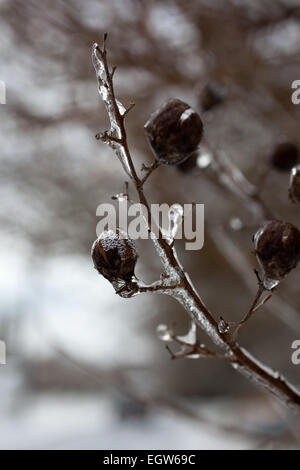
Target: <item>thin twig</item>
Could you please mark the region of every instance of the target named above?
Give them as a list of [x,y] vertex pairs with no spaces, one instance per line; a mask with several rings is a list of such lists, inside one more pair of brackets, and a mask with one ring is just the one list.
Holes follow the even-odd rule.
[[272,291],[270,294],[266,295],[266,297],[254,308],[253,313],[254,313],[268,302],[271,298],[273,294]]
[[141,181],[141,186],[143,186],[147,180],[148,178],[152,173],[155,170],[160,166],[160,162],[156,160],[155,160],[153,164],[149,167],[146,167],[143,163],[142,170],[147,171],[146,175],[144,177]]
[[[212,147],[213,146],[206,142],[205,146],[210,152],[212,163],[204,173],[211,181],[228,190],[244,202],[246,201],[246,208],[254,215],[256,221],[261,222],[267,219],[273,219],[277,216],[269,209],[261,198],[259,190],[257,186],[249,181],[241,170],[232,162],[230,160],[224,152]],[[243,209],[245,206],[243,203]]]
[[220,354],[208,349],[205,345],[201,344],[201,345],[196,342],[194,343],[190,343],[181,339],[181,338],[176,335],[172,334],[170,336],[174,342],[184,347],[180,350],[174,354],[169,345],[166,345],[166,348],[171,355],[171,359],[175,359],[182,358],[195,355],[203,358],[207,358],[224,359],[230,362],[236,360],[231,356],[224,354]]
[[245,316],[239,324],[240,327],[248,321],[252,315],[257,309],[257,307],[262,295],[266,289],[265,288],[261,280],[257,271],[255,269],[255,273],[257,277],[258,281],[258,288],[257,293],[253,301],[249,310]]

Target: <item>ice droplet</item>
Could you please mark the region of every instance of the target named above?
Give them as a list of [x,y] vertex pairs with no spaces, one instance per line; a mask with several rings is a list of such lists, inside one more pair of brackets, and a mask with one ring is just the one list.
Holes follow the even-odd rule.
[[107,101],[108,97],[108,90],[106,86],[102,85],[99,87],[99,91],[101,96],[104,101]]
[[192,345],[196,344],[197,336],[197,327],[195,322],[193,320],[190,325],[190,326],[189,330],[187,334],[182,336],[177,336],[178,339]]
[[279,283],[280,281],[277,279],[273,279],[269,278],[266,276],[265,275],[263,279],[263,283],[264,287],[268,290],[271,290],[275,288]]
[[120,101],[116,100],[120,114],[123,115],[124,115],[125,111],[126,113],[126,108],[124,106]]
[[[173,297],[177,299],[190,314],[195,320],[199,326],[206,331],[215,344],[224,347],[224,343],[222,339],[219,334],[218,330],[209,320],[206,316],[206,313],[201,310],[196,303],[194,298],[183,288],[179,288],[172,291]],[[186,272],[186,277],[191,284],[192,285],[191,281],[189,277]]]
[[168,342],[173,341],[172,336],[172,332],[168,327],[168,326],[164,324],[160,324],[157,326],[156,333],[158,337],[161,341]]
[[201,356],[201,354],[197,353],[193,354],[188,354],[186,357],[186,358],[191,359],[199,359]]
[[170,209],[169,214],[169,222],[170,226],[169,231],[171,242],[175,237],[177,232],[182,223],[183,219],[183,207],[179,204],[173,204]]
[[221,317],[218,324],[218,329],[221,334],[227,333],[229,330],[229,324]]
[[116,201],[120,202],[128,201],[128,194],[124,193],[118,193],[113,196],[112,197],[113,200],[118,200]]

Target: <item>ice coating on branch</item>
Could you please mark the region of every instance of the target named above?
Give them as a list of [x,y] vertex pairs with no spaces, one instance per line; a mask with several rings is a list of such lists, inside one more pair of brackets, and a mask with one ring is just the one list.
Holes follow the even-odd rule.
[[208,319],[204,311],[201,310],[197,305],[192,295],[183,288],[179,288],[174,291],[173,295],[183,306],[190,314],[194,319],[194,320],[209,336],[215,344],[220,346],[224,349],[227,349],[227,345],[223,341],[219,334],[217,327]]
[[[154,246],[158,255],[159,256],[164,267],[165,273],[167,274],[168,278],[168,283],[169,285],[173,285],[177,284],[180,280],[180,274],[177,268],[171,265],[167,255],[165,251],[157,239],[155,233],[151,232],[150,235]],[[175,251],[173,247],[173,251],[175,255]]]
[[119,144],[116,144],[112,145],[112,149],[113,147],[117,156],[121,162],[123,167],[127,174],[131,179],[132,176],[131,171],[127,156],[123,146]]
[[[177,282],[185,278],[181,286],[174,289],[167,289],[166,293],[170,294],[180,302],[188,312],[191,317],[199,326],[203,328],[216,345],[220,345],[223,350],[227,350],[228,355],[232,352],[230,346],[224,342],[219,332],[215,321],[209,312],[205,307],[192,285],[187,275],[185,275],[181,266],[177,261],[176,254],[173,247],[166,247],[157,240],[154,235],[153,241],[158,253],[162,260],[168,280],[169,285],[174,284],[174,280]],[[105,56],[105,50],[101,52],[96,44],[93,47],[93,62],[98,80],[99,92],[104,102],[109,115],[111,126],[110,130],[106,133],[107,137],[106,143],[112,147],[120,160],[127,174],[132,178],[130,166],[126,152],[122,143],[113,141],[122,137],[123,141],[126,139],[121,134],[120,123],[124,113],[124,108],[115,99],[111,92],[111,75],[107,68]],[[295,408],[299,410],[299,396],[280,376],[277,372],[273,372],[271,376],[274,381],[280,382],[277,387],[268,377],[269,372],[265,369],[263,365],[248,357],[246,351],[241,351],[241,354],[237,354],[236,361],[233,366],[237,368],[246,376],[267,388],[289,405],[295,405]],[[245,184],[250,193],[251,186],[237,171],[233,171],[227,163],[227,167],[232,170],[231,178],[228,180],[228,184]],[[187,117],[182,123],[182,127],[190,120]],[[167,337],[165,329],[161,333],[165,338]]]
[[116,104],[117,103],[120,114],[124,115],[126,111],[126,109],[120,101],[116,100]]
[[[287,383],[285,379],[281,376],[279,372],[272,369],[259,361],[255,358],[247,351],[243,348],[240,348],[243,354],[251,361],[256,365],[260,373],[255,373],[252,367],[250,371],[249,369],[243,365],[238,363],[233,363],[232,367],[237,370],[241,373],[247,378],[251,380],[257,384],[263,386],[267,390],[285,403],[291,408],[293,408],[299,413],[299,405],[293,403],[286,394],[283,387],[277,386],[279,381],[283,386]],[[269,380],[264,379],[261,373],[263,370],[266,374],[274,379],[274,384]],[[297,394],[297,389],[290,384],[288,384],[291,391]]]
[[183,220],[183,208],[180,204],[174,203],[170,208],[168,215],[168,220],[169,226],[167,230],[162,228],[161,229],[162,232],[164,237],[168,242],[168,243],[172,243],[174,240],[178,231],[182,224]]
[[101,86],[103,85],[99,86],[99,92],[103,100],[104,101],[106,102],[108,98],[108,91],[106,86]]
[[110,128],[106,142],[115,152],[128,176],[132,178],[131,170],[126,153],[122,144],[109,140],[109,136],[112,136],[121,139],[121,130],[116,115],[116,106],[122,117],[125,113],[126,109],[119,101],[114,98],[111,92],[110,85],[107,75],[108,71],[106,71],[101,51],[99,48],[97,43],[94,43],[92,51],[92,61],[98,81],[98,91],[105,105],[110,121]]
[[98,81],[98,90],[101,97],[107,109],[111,123],[111,128],[117,131],[118,129],[117,122],[116,124],[114,113],[114,108],[112,100],[112,97],[110,92],[103,60],[98,57],[97,51],[101,52],[100,51],[96,42],[93,46],[92,55],[92,61],[96,74]]
[[175,237],[179,228],[182,224],[183,218],[183,207],[179,204],[173,204],[170,209],[169,215],[170,225],[170,235],[172,241]]
[[221,334],[223,334],[228,333],[230,328],[228,323],[221,317],[218,324],[218,329]]
[[201,353],[194,353],[186,355],[186,358],[189,359],[201,359],[199,358],[204,357],[206,356],[199,354]]
[[178,339],[192,345],[196,344],[197,338],[197,327],[195,322],[193,321],[191,321],[190,327],[188,332],[187,333],[187,334],[181,336],[177,336]]

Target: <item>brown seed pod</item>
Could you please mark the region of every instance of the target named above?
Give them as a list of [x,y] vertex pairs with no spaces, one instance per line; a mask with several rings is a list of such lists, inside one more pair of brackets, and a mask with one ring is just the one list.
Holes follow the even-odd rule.
[[298,166],[293,167],[291,171],[290,179],[289,192],[289,197],[290,201],[296,203],[296,202],[300,202],[300,165],[296,165]]
[[292,269],[296,267],[300,257],[300,232],[294,225],[277,220],[273,220],[268,222],[255,233],[254,240],[255,252],[258,260],[263,270],[265,287],[267,288],[273,284],[268,281],[279,281]]
[[299,150],[297,146],[293,143],[289,142],[284,142],[277,145],[273,151],[271,157],[271,163],[274,168],[280,171],[288,171],[292,169],[299,161]]
[[165,165],[176,165],[183,162],[195,152],[201,140],[203,132],[203,125],[199,116],[189,105],[178,99],[172,99],[166,103],[151,115],[144,127],[146,135],[155,157],[159,162]]
[[129,282],[134,275],[134,270],[138,256],[135,246],[133,242],[124,231],[118,229],[115,231],[109,230],[102,233],[94,243],[92,247],[91,253],[95,269],[107,279],[111,282],[122,281]]

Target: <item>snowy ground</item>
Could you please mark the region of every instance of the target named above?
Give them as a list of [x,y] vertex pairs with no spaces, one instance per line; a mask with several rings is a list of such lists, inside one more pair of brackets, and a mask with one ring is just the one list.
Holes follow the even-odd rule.
[[[153,406],[140,417],[122,418],[113,392],[105,386],[93,392],[67,389],[63,392],[45,390],[37,391],[29,387],[22,366],[22,360],[37,362],[57,357],[57,351],[61,350],[77,360],[106,369],[126,366],[141,368],[147,377],[147,365],[155,362],[159,342],[155,340],[155,334],[145,334],[144,322],[157,313],[153,305],[139,297],[129,302],[115,295],[111,286],[92,269],[90,260],[82,257],[58,257],[44,263],[34,264],[26,253],[26,246],[21,243],[17,246],[22,252],[22,257],[16,248],[12,251],[9,240],[2,239],[3,252],[0,257],[0,264],[7,267],[2,272],[0,279],[3,295],[1,305],[1,324],[7,346],[7,364],[0,367],[0,449],[211,449],[246,449],[255,447],[255,441],[247,437],[223,431],[168,408]],[[198,404],[201,410],[207,407],[200,399]],[[226,404],[219,416],[225,416]],[[214,403],[209,403],[210,410],[214,408]]]
[[142,449],[248,449],[254,447],[254,441],[232,434],[228,434],[165,410],[152,412],[149,416],[139,419],[120,420],[110,400],[106,397],[89,396],[81,397],[69,395],[57,396],[46,396],[31,400],[23,409],[1,413],[0,449]]

